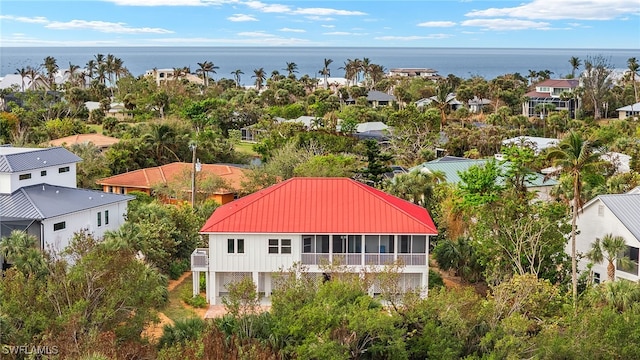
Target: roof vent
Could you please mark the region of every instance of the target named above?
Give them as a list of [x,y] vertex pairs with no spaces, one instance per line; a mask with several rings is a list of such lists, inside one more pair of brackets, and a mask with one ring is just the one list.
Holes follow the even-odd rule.
[[59,190],[56,190],[56,194],[60,193],[59,192]]
[[45,191],[45,187],[46,186],[42,185],[42,191]]
[[89,200],[92,200],[92,197],[90,195]]
[[46,159],[44,162],[43,160],[43,164],[46,164],[47,163]]

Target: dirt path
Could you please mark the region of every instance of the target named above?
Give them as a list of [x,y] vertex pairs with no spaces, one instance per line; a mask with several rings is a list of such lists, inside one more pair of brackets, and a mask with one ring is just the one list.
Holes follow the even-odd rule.
[[[173,325],[174,321],[161,312],[157,313],[160,322],[151,324],[143,331],[142,336],[146,338],[151,342],[155,342],[162,336],[164,325]],[[167,287],[170,292],[180,285],[186,280],[191,280],[191,272],[185,272],[181,277],[175,280],[170,280]],[[193,311],[198,314],[199,317],[204,318],[206,313],[208,309],[192,308]],[[190,307],[189,306],[181,300],[182,305],[186,307]]]

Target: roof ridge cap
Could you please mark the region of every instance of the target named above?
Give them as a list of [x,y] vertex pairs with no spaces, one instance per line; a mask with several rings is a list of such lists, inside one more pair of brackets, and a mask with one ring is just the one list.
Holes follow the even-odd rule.
[[[21,187],[18,191],[22,192],[25,197],[29,203],[36,211],[39,215],[41,219],[45,219],[44,215],[36,205],[26,191],[24,187]],[[49,184],[42,183],[40,184],[36,184],[31,186],[41,186],[43,187]]]
[[[291,180],[296,178],[295,177],[280,182],[266,188],[260,190],[247,196],[247,197],[252,196],[256,198],[241,205],[237,205],[237,201],[241,200],[242,198],[224,205],[218,208],[218,209],[224,206],[230,206],[234,205],[238,207],[235,211],[231,212],[214,223],[209,225],[209,227],[219,223],[234,214],[238,211],[243,209],[270,194],[277,189],[278,189]],[[207,225],[206,221],[204,225]],[[218,210],[216,209],[214,212]]]
[[[421,208],[423,207],[412,203],[408,201],[392,195],[384,192],[384,191],[371,187],[358,181],[354,180],[350,178],[344,178],[354,182],[358,186],[359,186],[372,195],[388,204],[397,210],[401,212],[415,221],[421,224],[425,223],[403,209],[400,208],[393,203],[386,201],[382,198],[378,192],[381,192],[389,196],[391,196],[401,201],[407,202],[410,205],[417,206]],[[434,229],[437,233],[437,230],[434,223]],[[428,214],[428,209],[424,208],[427,212]],[[371,191],[373,188],[374,192]]]

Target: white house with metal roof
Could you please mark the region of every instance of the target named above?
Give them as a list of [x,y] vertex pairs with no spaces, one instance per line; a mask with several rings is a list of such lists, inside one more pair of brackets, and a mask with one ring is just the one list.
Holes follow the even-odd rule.
[[[128,202],[133,197],[123,195],[106,193],[99,191],[76,188],[76,164],[83,160],[63,147],[39,148],[24,148],[8,146],[0,146],[0,235],[5,238],[14,230],[24,230],[38,239],[42,250],[62,251],[68,244],[76,231],[85,230],[97,237],[102,237],[107,230],[116,230],[123,224]],[[0,257],[0,264],[5,260]]]
[[[628,193],[601,195],[587,202],[577,220],[577,225],[579,232],[576,237],[576,252],[583,255],[587,253],[597,238],[601,239],[607,234],[624,237],[627,247],[626,254],[634,264],[631,268],[626,269],[616,266],[616,277],[633,281],[640,280],[638,269],[640,242],[640,190],[636,188]],[[607,279],[607,261],[592,266],[594,281],[599,282]],[[581,271],[586,270],[589,261],[582,255],[577,265]],[[570,255],[570,242],[566,250]]]

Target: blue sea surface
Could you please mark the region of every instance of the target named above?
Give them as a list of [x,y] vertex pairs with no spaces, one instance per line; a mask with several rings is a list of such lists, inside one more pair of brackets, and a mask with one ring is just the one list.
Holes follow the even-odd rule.
[[245,74],[240,77],[243,84],[251,84],[254,70],[263,67],[268,77],[274,69],[285,75],[286,62],[295,62],[298,67],[297,76],[307,75],[320,78],[319,70],[323,67],[325,58],[334,60],[330,67],[331,77],[344,77],[343,66],[348,59],[369,58],[371,63],[382,65],[387,70],[400,67],[432,68],[444,76],[451,74],[464,78],[478,75],[488,79],[509,73],[519,73],[526,77],[530,71],[551,70],[553,78],[559,78],[571,73],[570,58],[575,56],[582,60],[602,55],[614,68],[625,69],[629,58],[634,57],[640,58],[640,50],[606,49],[518,49],[496,48],[383,48],[307,47],[27,47],[2,47],[0,51],[0,76],[16,73],[17,69],[29,66],[36,67],[43,63],[44,57],[53,56],[61,69],[69,68],[69,63],[83,67],[98,54],[111,54],[123,60],[124,65],[135,76],[144,74],[146,70],[189,66],[193,73],[200,67],[196,64],[208,61],[219,67],[212,78],[233,78],[231,72],[239,69]]

